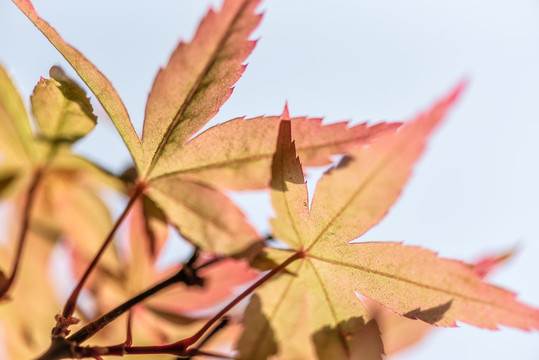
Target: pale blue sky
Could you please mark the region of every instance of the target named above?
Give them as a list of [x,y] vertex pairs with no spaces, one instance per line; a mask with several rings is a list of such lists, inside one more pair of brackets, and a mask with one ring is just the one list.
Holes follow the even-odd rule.
[[[351,119],[355,121],[405,120],[428,106],[464,76],[470,78],[471,84],[460,102],[434,137],[401,198],[384,221],[365,236],[364,240],[390,240],[428,247],[444,256],[472,260],[489,251],[503,250],[518,244],[521,250],[513,260],[491,278],[493,282],[517,292],[522,300],[539,307],[539,288],[536,276],[539,272],[539,165],[536,159],[539,152],[539,4],[538,0],[490,1],[441,0],[371,1],[272,0],[263,3],[266,15],[256,36],[261,38],[233,95],[215,119],[218,123],[242,115],[279,114],[286,99],[292,115],[324,116],[328,121]],[[221,1],[84,1],[49,0],[34,2],[38,11],[108,76],[124,99],[137,129],[141,127],[146,96],[158,67],[164,64],[179,38],[189,39],[208,4]],[[465,326],[459,329],[439,330],[419,348],[395,358],[402,360],[473,358],[506,359],[537,359],[539,355],[539,334],[506,329],[491,333]],[[57,64],[68,67],[50,44],[10,2],[2,1],[0,5],[0,60],[14,76],[22,92],[28,97],[40,76],[47,76],[50,66]],[[97,129],[77,147],[79,151],[115,171],[121,171],[130,159],[111,124],[102,120]],[[256,202],[242,198],[242,204],[265,216],[271,212],[266,204],[256,210]],[[261,230],[269,229],[263,216],[254,216]]]

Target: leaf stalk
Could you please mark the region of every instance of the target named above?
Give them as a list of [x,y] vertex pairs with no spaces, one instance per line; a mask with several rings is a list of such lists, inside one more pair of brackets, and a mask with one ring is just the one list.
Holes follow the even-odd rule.
[[26,199],[22,213],[22,222],[17,244],[17,248],[14,259],[11,273],[4,286],[0,290],[0,300],[4,299],[8,297],[8,292],[12,286],[17,275],[22,256],[23,250],[24,249],[30,224],[30,220],[31,210],[34,202],[36,191],[43,175],[43,168],[37,168],[35,172],[27,193]]

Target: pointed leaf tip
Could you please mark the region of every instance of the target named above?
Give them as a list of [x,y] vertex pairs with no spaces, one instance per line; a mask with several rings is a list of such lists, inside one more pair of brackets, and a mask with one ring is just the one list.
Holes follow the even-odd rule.
[[231,94],[231,89],[244,72],[246,66],[244,62],[256,44],[249,39],[252,32],[258,25],[261,18],[255,14],[259,0],[228,0],[223,2],[221,9],[208,12],[201,22],[192,40],[179,45],[172,54],[166,66],[159,71],[155,78],[147,101],[143,131],[144,165],[139,170],[143,177],[149,178],[169,167],[175,161],[179,149],[188,139],[205,125],[218,111]]
[[283,111],[280,117],[281,120],[290,120],[290,116],[288,107],[288,103],[286,100],[285,105]]
[[450,93],[449,94],[446,101],[452,103],[458,100],[462,94],[466,89],[468,86],[469,82],[469,78],[465,77],[463,77],[457,84],[454,88],[452,92]]

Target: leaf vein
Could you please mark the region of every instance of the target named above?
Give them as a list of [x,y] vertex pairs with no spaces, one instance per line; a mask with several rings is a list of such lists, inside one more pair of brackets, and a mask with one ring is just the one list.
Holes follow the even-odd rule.
[[217,45],[206,66],[196,79],[185,100],[178,110],[173,120],[167,128],[164,135],[152,156],[148,169],[146,172],[146,177],[148,176],[155,166],[156,163],[165,146],[168,142],[172,133],[178,124],[181,117],[193,98],[197,91],[199,91],[202,83],[205,78],[209,73],[218,58],[219,53],[223,50],[223,46],[231,35],[231,31],[235,26],[240,16],[244,11],[249,0],[245,0],[244,2],[229,24],[227,29]]
[[346,340],[346,337],[339,322],[334,306],[329,295],[329,293],[324,284],[321,277],[316,268],[313,262],[307,257],[307,260],[311,266],[321,288],[323,292],[329,308],[338,330],[339,336],[348,358],[350,355],[350,349]]
[[[297,279],[297,276],[291,276],[289,281],[283,291],[280,297],[272,311],[272,313],[267,317],[267,321],[263,328],[254,344],[261,344],[262,339],[266,336],[270,326],[271,322],[275,317],[280,308],[285,301],[285,299],[289,292],[292,287],[292,283]],[[250,356],[245,359],[255,358],[255,356],[259,350],[263,348],[260,346],[255,346],[252,351]],[[303,260],[298,266],[296,272],[299,272],[304,263]]]
[[[459,298],[469,301],[475,302],[502,309],[509,312],[515,312],[514,308],[510,306],[506,306],[498,302],[486,300],[453,291],[422,283],[402,277],[389,273],[367,268],[359,265],[348,263],[342,261],[322,258],[317,256],[309,255],[309,257],[327,263],[351,268],[371,274],[388,278],[394,280],[401,281],[415,286],[442,293]],[[520,312],[524,314],[526,312]]]

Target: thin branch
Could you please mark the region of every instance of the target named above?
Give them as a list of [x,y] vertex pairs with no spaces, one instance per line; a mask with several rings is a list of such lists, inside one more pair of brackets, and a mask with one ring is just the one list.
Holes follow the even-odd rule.
[[[170,344],[153,346],[129,346],[128,342],[110,346],[80,346],[80,344],[92,336],[113,320],[132,307],[157,292],[179,281],[195,284],[202,279],[197,277],[196,271],[220,260],[221,258],[208,261],[197,268],[192,267],[198,255],[196,250],[194,255],[184,267],[179,272],[151,288],[138,295],[84,327],[68,338],[53,336],[51,346],[38,360],[57,360],[63,358],[98,358],[105,355],[110,356],[122,356],[132,354],[144,355],[155,354],[167,354],[187,358],[197,355],[212,356],[218,355],[190,347],[200,340],[215,323],[222,319],[224,315],[261,285],[283,270],[290,264],[296,260],[303,258],[305,254],[301,251],[295,253],[278,266],[274,268],[238,296],[213,317],[193,336]],[[208,339],[224,322],[217,325],[211,333],[204,338]],[[199,343],[203,344],[204,340]]]
[[113,239],[116,232],[126,218],[135,202],[145,189],[145,185],[142,183],[137,183],[133,192],[130,197],[125,209],[116,221],[113,227],[99,250],[74,289],[65,304],[62,314],[58,317],[56,326],[52,329],[52,336],[65,336],[70,332],[66,329],[73,323],[72,316],[74,312],[79,295],[89,276],[93,271],[97,265],[101,257]]
[[304,252],[296,252],[282,263],[278,266],[274,268],[234,299],[218,313],[207,322],[196,334],[189,338],[182,340],[176,343],[188,344],[186,346],[190,346],[197,342],[213,325],[217,321],[241,301],[253,292],[257,288],[265,282],[286,268],[290,264],[295,261],[304,257]]
[[22,214],[22,224],[17,243],[17,248],[13,263],[12,271],[4,286],[0,290],[0,299],[6,298],[9,290],[12,286],[17,275],[23,251],[25,245],[30,224],[31,210],[34,201],[37,188],[41,180],[43,173],[43,168],[38,168],[35,172],[31,183],[28,190]]
[[196,251],[188,262],[178,272],[123,303],[85,326],[66,339],[73,343],[80,344],[94,335],[108,324],[133,307],[161,290],[179,282],[183,282],[189,285],[200,285],[202,280],[196,274],[197,270],[208,265],[211,261],[200,266],[199,268],[193,269],[192,266],[198,257],[198,251]]
[[220,323],[208,334],[203,338],[197,346],[196,349],[200,349],[203,346],[220,331],[227,326],[230,320],[227,316],[223,316],[225,317],[222,317]]

